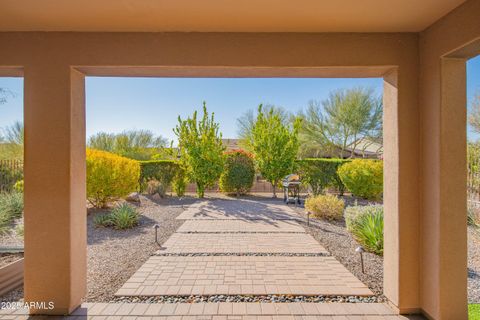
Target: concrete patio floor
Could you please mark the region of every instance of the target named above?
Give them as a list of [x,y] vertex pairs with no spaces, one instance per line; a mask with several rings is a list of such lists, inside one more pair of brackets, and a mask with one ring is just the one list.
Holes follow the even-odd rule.
[[[317,319],[328,320],[378,320],[382,319],[393,320],[409,319],[414,320],[425,319],[420,316],[397,316],[386,304],[378,303],[360,303],[354,304],[338,303],[209,303],[150,304],[146,303],[85,303],[71,315],[66,317],[54,317],[58,319],[65,319],[80,320],[85,319],[104,320],[108,319],[123,320],[132,320],[137,319],[146,320],[150,319],[179,320],[196,320],[204,319],[227,320],[311,320]],[[0,320],[21,320],[30,318],[22,308],[13,314],[6,314],[5,310],[0,310]],[[42,316],[30,317],[36,320],[46,318]]]

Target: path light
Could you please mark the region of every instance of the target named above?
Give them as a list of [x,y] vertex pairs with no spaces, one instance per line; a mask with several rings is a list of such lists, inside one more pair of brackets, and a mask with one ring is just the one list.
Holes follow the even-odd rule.
[[363,254],[365,251],[363,247],[362,246],[358,246],[355,251],[360,254],[361,265],[362,273],[365,273],[364,268]]
[[309,226],[311,212],[307,212],[307,226]]
[[157,245],[161,247],[161,246],[158,240],[158,229],[161,227],[157,224],[156,223],[153,227],[155,230],[155,241],[157,244]]

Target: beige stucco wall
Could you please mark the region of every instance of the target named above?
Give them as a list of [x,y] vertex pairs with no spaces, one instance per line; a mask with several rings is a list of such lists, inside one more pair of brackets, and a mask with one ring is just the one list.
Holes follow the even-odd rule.
[[[0,76],[19,72],[25,76],[25,190],[26,300],[50,299],[56,302],[56,313],[67,312],[79,304],[85,293],[85,257],[86,253],[85,228],[85,179],[84,156],[85,134],[83,74],[102,75],[188,76],[309,76],[336,77],[383,76],[385,80],[385,152],[385,294],[401,312],[423,309],[436,318],[448,319],[447,315],[456,315],[456,319],[465,318],[464,284],[462,271],[466,261],[464,215],[461,199],[450,196],[451,187],[460,187],[456,195],[460,194],[463,177],[450,182],[448,171],[462,177],[462,162],[455,169],[446,147],[456,143],[455,152],[464,148],[464,117],[461,112],[452,122],[442,110],[461,103],[461,97],[453,96],[453,105],[441,92],[439,55],[454,43],[463,44],[480,33],[468,10],[478,9],[479,1],[470,0],[459,16],[469,23],[469,28],[462,29],[454,28],[456,34],[443,39],[444,30],[441,25],[423,33],[420,42],[417,34],[360,34],[204,33],[0,33]],[[453,61],[447,74],[455,73],[462,66]],[[449,224],[447,218],[455,211],[459,219]],[[449,267],[460,271],[460,275],[451,274]],[[454,77],[457,90],[463,83]],[[447,294],[459,297],[448,301]],[[423,76],[419,84],[419,70]],[[431,153],[432,157],[420,157]],[[440,231],[449,232],[446,237]]]
[[467,58],[480,53],[480,46],[475,42],[480,40],[480,20],[478,16],[480,9],[480,1],[467,1],[464,5],[458,8],[422,33],[420,39],[420,88],[419,105],[421,112],[421,135],[422,139],[421,156],[422,180],[421,235],[421,306],[434,319],[466,319],[466,313],[467,250],[466,225],[466,90],[465,62]]

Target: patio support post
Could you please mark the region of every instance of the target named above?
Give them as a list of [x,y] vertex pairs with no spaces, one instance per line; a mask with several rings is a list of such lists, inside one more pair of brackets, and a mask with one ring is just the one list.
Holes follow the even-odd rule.
[[467,277],[466,190],[466,68],[465,59],[440,58],[424,60],[422,77],[421,82],[421,93],[423,149],[422,161],[423,169],[423,206],[421,224],[422,249],[421,280],[421,289],[422,309],[433,319],[467,319]]
[[[25,302],[46,302],[46,308],[31,309],[30,314],[66,314],[78,307],[86,292],[86,265],[85,146],[85,114],[84,75],[66,65],[57,65],[54,61],[42,62],[24,67],[25,173]],[[54,304],[54,309],[48,309],[50,301]]]
[[384,108],[384,198],[385,211],[384,230],[384,293],[394,307],[402,314],[420,311],[419,296],[419,234],[418,230],[419,214],[418,162],[419,156],[418,128],[419,118],[418,110],[416,106],[417,92],[416,85],[417,81],[416,62],[401,69],[395,68],[384,76],[384,94],[383,98]]

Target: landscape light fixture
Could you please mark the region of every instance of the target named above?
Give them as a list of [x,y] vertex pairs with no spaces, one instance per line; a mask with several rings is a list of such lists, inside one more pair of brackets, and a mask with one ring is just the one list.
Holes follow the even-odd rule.
[[365,273],[364,269],[364,265],[363,254],[365,251],[363,247],[362,246],[358,246],[355,251],[360,254],[361,266],[362,273]]
[[155,230],[155,241],[157,244],[157,245],[161,247],[161,246],[158,240],[158,229],[161,227],[157,224],[156,223],[153,227]]

